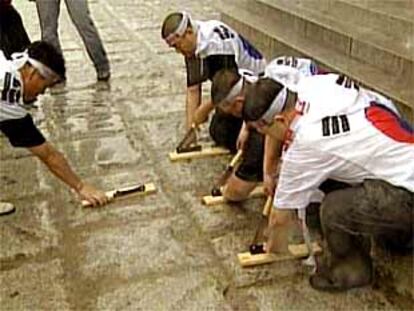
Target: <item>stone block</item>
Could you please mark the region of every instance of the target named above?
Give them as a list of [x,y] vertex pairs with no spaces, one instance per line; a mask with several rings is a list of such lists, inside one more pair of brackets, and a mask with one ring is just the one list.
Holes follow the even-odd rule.
[[193,268],[211,266],[214,260],[214,255],[210,252],[208,244],[199,234],[191,219],[179,213],[176,217],[142,219],[141,221],[133,221],[113,227],[104,227],[100,230],[84,231],[77,235],[77,239],[82,252],[78,255],[79,269],[82,274],[89,277],[116,275],[123,278],[137,277],[141,275],[153,274],[161,276],[175,269]]
[[120,170],[127,167],[134,172],[130,174],[133,176],[139,176],[138,171],[152,165],[152,161],[142,145],[138,146],[131,143],[129,138],[124,135],[117,135],[112,137],[106,137],[82,139],[64,143],[59,146],[61,150],[72,165],[75,171],[83,177],[87,177],[97,175],[106,176],[114,170]]
[[46,169],[36,157],[24,157],[18,159],[2,160],[0,167],[0,178],[1,200],[18,199],[25,197],[42,194],[42,191],[49,189],[46,184],[40,183],[45,179],[41,179],[40,172]]
[[2,310],[71,310],[71,307],[67,300],[63,281],[64,273],[59,260],[54,260],[44,263],[33,263],[25,265],[13,270],[0,272],[0,302]]
[[36,199],[30,204],[26,201],[15,200],[13,203],[16,207],[16,212],[11,215],[2,217],[0,229],[0,258],[1,266],[13,264],[14,260],[31,257],[55,247],[58,245],[58,233],[51,208],[51,202]]
[[[172,94],[174,95],[169,95],[157,97],[150,97],[144,98],[138,102],[131,100],[127,100],[121,103],[124,111],[127,111],[128,116],[131,121],[134,119],[150,119],[165,118],[172,114],[176,115],[180,121],[185,111],[185,95],[181,94]],[[167,120],[166,123],[170,123]]]
[[370,288],[364,288],[351,290],[345,293],[341,293],[335,294],[317,291],[310,287],[307,275],[299,274],[288,278],[284,277],[274,278],[273,281],[264,283],[263,286],[253,286],[245,289],[235,290],[230,289],[226,297],[230,304],[234,309],[271,311],[272,310],[295,310],[299,311],[314,310],[395,310],[399,308],[391,304],[387,301],[381,293]]
[[[202,205],[200,196],[193,192],[186,192],[182,194],[182,199],[185,201],[184,208],[190,211],[192,215],[197,221],[204,232],[214,241],[228,234],[242,229],[251,230],[251,238],[253,238],[253,229],[257,222],[259,214],[258,213],[263,204],[263,199],[252,199],[245,202],[229,204],[230,203],[212,207]],[[222,258],[222,254],[217,252],[218,256]]]
[[112,291],[104,294],[99,297],[97,304],[97,309],[120,310],[173,310],[224,310],[232,310],[225,300],[222,293],[225,289],[224,277],[217,269],[211,270],[186,268],[172,274],[156,277],[142,277],[139,281],[132,283],[128,282],[128,285],[123,285]]

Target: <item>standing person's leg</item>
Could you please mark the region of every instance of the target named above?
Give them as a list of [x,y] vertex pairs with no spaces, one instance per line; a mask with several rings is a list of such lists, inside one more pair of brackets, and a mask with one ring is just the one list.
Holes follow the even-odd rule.
[[110,67],[106,52],[90,14],[87,0],[65,0],[69,14],[79,33],[84,43],[89,56],[94,64],[97,74],[98,80],[108,80],[110,76]]
[[310,283],[314,288],[324,290],[341,290],[369,284],[372,279],[372,263],[369,253],[367,238],[373,236],[393,237],[401,235],[411,236],[413,231],[413,218],[414,213],[413,200],[413,194],[404,189],[393,186],[385,182],[377,180],[368,180],[359,186],[340,190],[329,193],[324,200],[321,207],[321,220],[326,241],[325,260],[319,268],[317,274],[311,277]]
[[36,5],[40,23],[41,31],[41,36],[42,40],[52,44],[62,55],[62,51],[59,39],[58,32],[58,20],[60,12],[60,0],[36,0]]
[[4,52],[6,57],[10,58],[11,54],[15,52],[21,52],[25,50],[30,43],[30,40],[26,31],[24,27],[22,19],[20,15],[16,9],[11,5],[10,6],[4,7],[0,13],[0,49]]

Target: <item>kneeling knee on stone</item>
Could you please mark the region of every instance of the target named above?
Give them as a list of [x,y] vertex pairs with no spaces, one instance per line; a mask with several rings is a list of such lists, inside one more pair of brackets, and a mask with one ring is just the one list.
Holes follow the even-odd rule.
[[226,185],[223,190],[223,196],[225,199],[226,200],[232,202],[239,202],[244,200],[248,198],[249,192],[243,191],[242,191],[236,187],[234,187],[230,185]]

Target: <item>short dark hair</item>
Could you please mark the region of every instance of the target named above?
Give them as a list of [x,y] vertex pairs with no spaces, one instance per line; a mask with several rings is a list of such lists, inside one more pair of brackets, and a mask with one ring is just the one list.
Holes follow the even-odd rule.
[[[167,38],[170,34],[174,32],[180,24],[183,18],[183,13],[179,12],[173,12],[175,13],[170,13],[164,20],[162,25],[161,34],[161,35],[163,39]],[[189,21],[187,27],[187,28],[192,27],[191,22],[192,21]]]
[[245,101],[242,112],[242,116],[243,120],[248,121],[255,121],[261,118],[263,115],[269,108],[271,104],[276,97],[283,88],[283,85],[270,78],[260,78],[257,82],[252,85],[246,93],[245,97]]
[[53,46],[51,44],[44,41],[35,41],[28,46],[28,53],[29,57],[34,59],[38,61],[48,67],[56,73],[61,79],[65,79],[66,71],[64,59],[62,54],[58,52],[58,50]]
[[241,77],[237,70],[233,69],[220,69],[213,77],[211,87],[211,98],[214,106],[216,106],[225,99],[235,84],[238,82]]

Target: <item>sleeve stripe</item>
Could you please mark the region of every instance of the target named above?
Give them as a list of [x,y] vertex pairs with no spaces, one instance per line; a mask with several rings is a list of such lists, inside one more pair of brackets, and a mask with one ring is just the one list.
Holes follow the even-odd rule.
[[9,107],[5,105],[1,104],[0,105],[0,121],[5,121],[10,119],[14,119],[21,118],[27,115],[27,113],[23,108],[16,106]]

